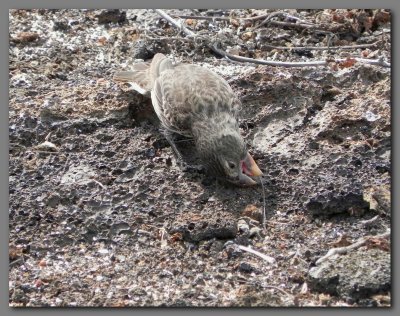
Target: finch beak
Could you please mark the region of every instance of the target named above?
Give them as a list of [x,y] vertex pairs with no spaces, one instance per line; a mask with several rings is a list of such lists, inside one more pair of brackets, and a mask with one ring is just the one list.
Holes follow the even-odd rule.
[[246,185],[253,185],[257,184],[251,177],[255,177],[262,176],[263,174],[259,168],[254,160],[248,152],[245,158],[245,159],[241,161],[241,169],[239,175],[239,180],[241,184]]

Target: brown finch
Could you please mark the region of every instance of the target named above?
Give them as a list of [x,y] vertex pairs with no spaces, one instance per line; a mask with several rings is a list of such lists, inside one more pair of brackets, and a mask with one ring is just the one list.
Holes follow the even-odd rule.
[[159,53],[154,56],[151,62],[144,62],[133,65],[133,71],[123,71],[115,73],[114,80],[132,83],[134,89],[143,94],[151,95],[153,107],[165,130],[166,137],[180,160],[181,156],[174,143],[171,136],[174,133],[193,138],[197,149],[207,170],[217,177],[239,185],[253,185],[257,183],[252,177],[257,177],[263,174],[247,150],[243,139],[240,133],[237,118],[241,103],[227,82],[221,77],[212,71],[197,65],[187,64],[179,64],[175,65],[164,55]]

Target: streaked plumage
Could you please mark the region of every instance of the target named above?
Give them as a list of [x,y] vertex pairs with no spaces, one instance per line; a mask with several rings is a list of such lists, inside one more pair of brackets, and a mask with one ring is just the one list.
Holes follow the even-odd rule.
[[237,118],[240,107],[240,102],[226,81],[221,77],[212,71],[196,65],[186,64],[173,65],[169,58],[159,53],[154,56],[151,62],[147,62],[135,64],[132,71],[117,72],[113,78],[117,81],[131,82],[137,91],[143,94],[151,95],[153,107],[163,126],[169,131],[189,137],[193,137],[199,153],[206,167],[218,177],[226,179],[231,182],[244,185],[249,185],[257,183],[249,177],[263,175],[247,151],[243,139],[240,134]]

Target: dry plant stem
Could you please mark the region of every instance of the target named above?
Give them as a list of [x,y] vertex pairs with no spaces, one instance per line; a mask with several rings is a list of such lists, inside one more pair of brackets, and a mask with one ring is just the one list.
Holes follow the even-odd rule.
[[356,45],[340,46],[325,46],[321,47],[313,46],[308,47],[306,46],[297,46],[292,47],[280,46],[264,45],[264,47],[272,49],[283,50],[337,50],[342,49],[346,50],[350,49],[367,48],[376,46],[379,42],[378,40],[377,42],[369,44]]
[[94,179],[82,179],[84,180],[79,180],[74,182],[74,184],[79,184],[77,185],[83,184],[87,184],[91,182],[91,181],[95,183],[101,187],[103,189],[105,188],[103,184],[102,184],[98,181]]
[[180,37],[150,37],[146,35],[145,37],[143,34],[143,38],[145,38],[147,40],[154,40],[158,41],[163,40],[167,40],[171,41],[176,40],[185,41],[187,42],[192,41],[194,40],[190,38]]
[[343,254],[348,252],[359,248],[366,244],[369,238],[373,237],[374,238],[387,238],[391,235],[390,230],[388,230],[388,231],[382,234],[374,236],[366,236],[362,237],[359,239],[354,243],[348,246],[330,249],[327,254],[316,261],[317,265],[325,261],[330,257],[336,254]]
[[[285,62],[269,61],[239,56],[228,53],[216,47],[214,43],[214,50],[228,59],[236,61],[247,62],[258,64],[274,66],[287,67],[287,68],[292,67],[300,67],[321,66],[327,66],[331,61],[325,61],[301,62]],[[353,58],[358,62],[380,66],[390,68],[391,64],[386,62],[382,59],[378,59],[372,60],[373,59]],[[346,61],[346,59],[336,59],[332,61],[337,63]]]
[[379,219],[379,215],[376,215],[376,216],[368,220],[366,220],[360,221],[360,224],[365,225],[369,225],[375,222]]
[[188,19],[197,20],[201,20],[222,21],[242,20],[249,21],[254,21],[264,19],[270,15],[268,14],[264,14],[262,15],[254,16],[245,18],[239,17],[218,16],[212,16],[192,15],[173,15],[174,18]]
[[269,24],[282,27],[291,27],[305,29],[316,29],[317,27],[316,25],[310,24],[300,23],[296,23],[277,21],[270,21]]
[[251,248],[240,245],[237,245],[238,248],[242,250],[253,254],[258,256],[269,263],[269,264],[273,264],[277,261],[274,258],[261,253]]
[[[173,16],[176,17],[186,19],[210,20],[215,21],[220,20],[218,21],[246,20],[255,21],[261,19],[268,18],[268,14],[260,16],[246,18],[240,17],[222,17],[200,16],[177,15]],[[317,26],[308,22],[300,20],[301,19],[288,15],[286,17],[294,19],[302,22],[300,23],[296,23],[277,21],[269,21],[269,24],[282,27],[291,27],[305,29],[317,29]],[[251,30],[247,30],[242,32],[253,31],[261,27],[266,23],[262,23],[261,25],[256,27]]]
[[194,37],[196,36],[196,34],[188,29],[180,22],[176,21],[170,16],[162,10],[160,9],[155,9],[153,10],[169,22],[189,36]]
[[263,182],[261,178],[260,177],[261,187],[262,185],[263,201],[263,207],[262,226],[265,231],[266,229],[266,203],[265,190]]
[[53,132],[49,132],[45,138],[45,141],[48,141],[52,133]]
[[[380,66],[388,68],[392,67],[391,66],[391,64],[383,60],[383,58],[379,58],[374,60],[370,59],[359,58],[355,58],[356,61],[363,63]],[[338,59],[340,60],[335,60],[341,62],[346,60],[344,59]]]
[[[225,57],[229,60],[258,64],[274,66],[287,67],[299,67],[322,66],[326,66],[330,63],[327,61],[299,62],[283,62],[269,61],[244,57],[235,55],[228,53],[223,50],[218,48],[217,43],[213,43],[215,44],[209,46],[214,52]],[[194,38],[196,37],[196,34],[188,29],[181,23],[176,21],[162,10],[158,9],[153,10],[187,35]],[[375,65],[385,67],[391,67],[391,64],[386,62],[382,59],[378,59],[374,60],[359,58],[355,58],[356,61],[363,63]],[[333,62],[341,62],[346,61],[346,59],[337,59]]]
[[249,20],[253,21],[266,18],[270,14],[266,14],[264,15],[252,17],[229,17],[215,16],[217,17],[209,16],[200,16],[180,15],[173,15],[173,17],[178,18],[188,19],[207,20],[218,20],[222,21],[241,20]]
[[268,225],[286,225],[290,222],[289,221],[285,222],[281,222],[268,220]]
[[201,16],[179,15],[171,15],[175,18],[189,19],[202,20],[209,20],[216,21],[214,20],[225,21],[235,20],[244,19],[248,19],[246,18],[227,17],[221,17],[215,16],[217,17],[209,16]]
[[40,150],[36,150],[34,151],[38,153],[51,154],[61,154],[58,152],[44,151]]
[[262,285],[263,288],[268,289],[274,289],[281,292],[282,293],[289,297],[293,297],[293,295],[280,288],[276,286],[266,285]]
[[[241,20],[250,21],[254,21],[267,18],[271,15],[269,14],[265,14],[263,15],[251,17],[234,17],[214,16],[216,17],[210,16],[182,15],[173,15],[173,17],[178,18],[186,19],[205,20],[217,21],[216,20],[222,21]],[[274,15],[274,16],[282,14],[283,15],[288,18],[297,20],[304,23],[305,24],[309,24],[309,23],[298,18],[285,13],[279,12],[278,14]]]
[[[253,31],[267,24],[268,23],[270,23],[272,18],[279,16],[284,16],[285,18],[286,14],[284,12],[278,11],[280,12],[275,12],[267,16],[268,17],[257,26],[252,29],[251,31]],[[294,23],[290,23],[288,24],[292,24]]]
[[93,182],[97,184],[103,189],[105,188],[103,184],[98,181],[94,179],[91,179]]
[[23,257],[20,258],[10,262],[9,265],[9,267],[11,267],[21,262],[25,262],[24,261]]
[[11,146],[15,146],[23,148],[26,148],[26,146],[16,143],[10,142],[9,145]]

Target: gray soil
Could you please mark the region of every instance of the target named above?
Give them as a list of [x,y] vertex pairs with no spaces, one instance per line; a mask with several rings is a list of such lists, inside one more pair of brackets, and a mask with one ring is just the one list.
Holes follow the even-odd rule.
[[[41,10],[10,10],[9,85],[9,258],[9,306],[390,306],[391,275],[390,262],[390,240],[377,236],[386,232],[391,222],[391,77],[390,68],[353,61],[357,58],[391,60],[390,12],[383,10],[285,10],[289,17],[278,16],[270,23],[253,30],[263,20],[249,21],[233,18],[263,15],[274,10],[166,10],[171,15],[232,16],[231,20],[203,20],[183,18],[185,25],[200,36],[193,42],[151,10]],[[172,149],[159,131],[160,125],[149,100],[131,89],[130,84],[117,84],[111,79],[115,71],[128,68],[136,61],[149,59],[159,51],[177,62],[195,63],[214,70],[228,81],[243,103],[240,125],[250,151],[264,173],[265,203],[262,187],[241,188],[218,182],[200,169],[181,170],[177,165]],[[219,41],[222,48],[244,57],[291,62],[331,60],[326,66],[286,68],[235,62],[216,56],[206,45],[211,41]],[[326,46],[378,44],[361,48],[324,50],[284,50],[279,47]],[[360,246],[317,263],[330,249],[353,244],[363,237],[367,242]],[[182,140],[178,144],[188,162],[199,162],[192,142]],[[317,27],[288,26],[283,24],[296,22],[295,16]],[[264,206],[266,217],[263,229]]]

